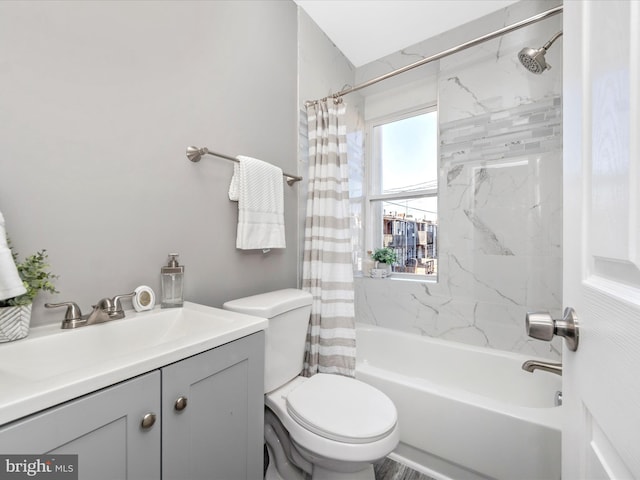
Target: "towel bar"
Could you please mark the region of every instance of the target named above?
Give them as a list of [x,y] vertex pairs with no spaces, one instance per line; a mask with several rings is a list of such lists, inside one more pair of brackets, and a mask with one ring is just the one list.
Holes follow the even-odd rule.
[[[240,161],[236,158],[223,154],[217,153],[209,150],[205,147],[200,148],[193,146],[189,146],[186,151],[187,158],[193,162],[199,162],[203,155],[207,154],[219,157],[236,162]],[[283,176],[286,177],[286,181],[288,185],[292,185],[296,182],[300,181],[304,178],[294,175],[283,172]]]

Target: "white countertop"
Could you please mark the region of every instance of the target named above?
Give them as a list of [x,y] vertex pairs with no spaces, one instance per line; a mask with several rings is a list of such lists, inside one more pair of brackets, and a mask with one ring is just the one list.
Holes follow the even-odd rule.
[[26,339],[0,344],[0,425],[53,406],[227,343],[267,328],[267,319],[186,302],[182,308],[156,309],[146,312],[127,311],[124,319],[63,331],[58,324],[32,328]]

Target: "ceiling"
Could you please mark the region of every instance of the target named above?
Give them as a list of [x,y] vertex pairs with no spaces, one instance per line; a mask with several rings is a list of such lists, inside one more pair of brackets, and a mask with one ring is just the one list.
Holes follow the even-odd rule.
[[393,53],[514,3],[519,0],[295,0],[351,62],[358,67]]

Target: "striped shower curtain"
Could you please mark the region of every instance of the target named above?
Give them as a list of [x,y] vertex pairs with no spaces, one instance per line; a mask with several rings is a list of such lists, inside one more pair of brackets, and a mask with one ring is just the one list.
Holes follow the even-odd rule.
[[307,107],[309,138],[309,178],[304,240],[303,289],[314,295],[307,339],[303,375],[308,376],[318,373],[332,373],[350,376],[355,376],[355,326],[353,273],[352,269],[346,131],[344,123],[345,105],[330,98]]

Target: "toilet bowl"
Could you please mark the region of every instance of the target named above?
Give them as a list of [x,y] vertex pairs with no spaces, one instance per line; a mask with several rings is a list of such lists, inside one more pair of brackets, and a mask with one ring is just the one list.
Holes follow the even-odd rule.
[[396,408],[390,399],[377,389],[356,379],[338,375],[318,374],[308,378],[298,375],[302,369],[304,346],[310,313],[311,297],[309,293],[295,289],[286,289],[234,300],[224,304],[222,308],[268,318],[269,324],[266,331],[265,366],[265,440],[271,452],[279,474],[285,480],[305,479],[304,473],[310,474],[313,480],[374,480],[373,462],[385,457],[397,446],[399,439]]
[[[364,470],[372,474],[372,463],[386,456],[397,446],[399,439],[396,410],[391,400],[378,390],[358,380],[336,375],[318,374],[310,378],[298,377],[265,396],[265,404],[286,430],[292,444],[302,458],[313,465],[310,472],[313,479],[326,477],[319,476],[319,469],[324,469],[331,474],[330,478],[356,478],[353,474]],[[374,478],[369,475],[360,478]]]

